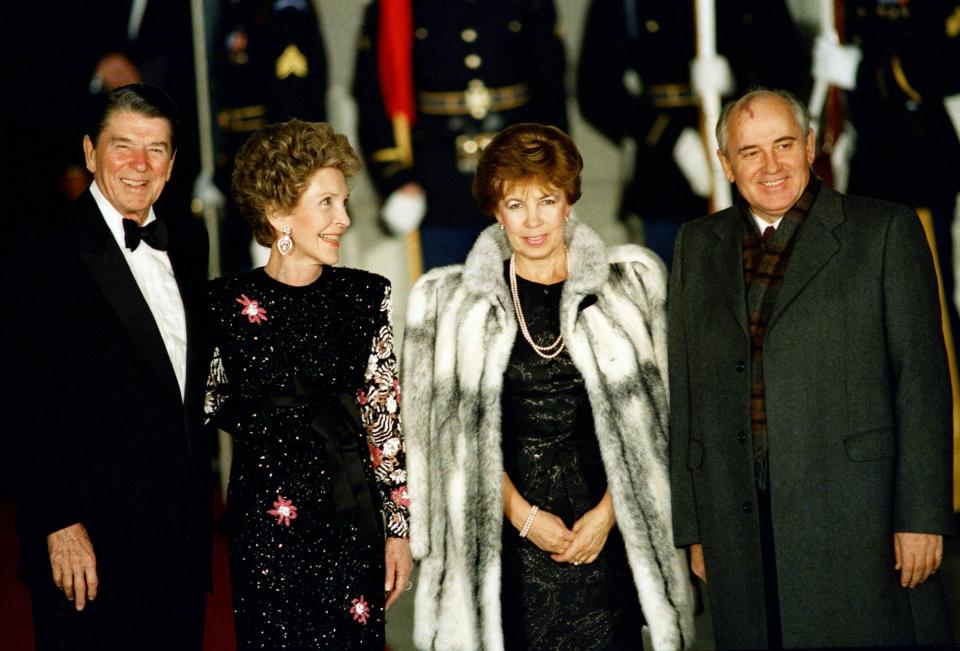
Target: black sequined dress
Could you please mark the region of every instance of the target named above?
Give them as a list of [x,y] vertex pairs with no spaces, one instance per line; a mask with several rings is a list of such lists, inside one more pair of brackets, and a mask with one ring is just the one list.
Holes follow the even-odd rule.
[[234,443],[226,510],[235,624],[239,649],[384,649],[383,535],[407,536],[407,502],[403,442],[400,430],[396,360],[393,354],[389,283],[382,277],[349,268],[324,267],[319,279],[307,286],[291,287],[272,279],[261,269],[230,278],[214,279],[209,288],[211,326],[216,348],[209,381],[207,411],[213,423],[232,434]]
[[[606,490],[606,477],[594,431],[593,418],[583,379],[565,350],[552,360],[540,358],[518,331],[504,379],[502,398],[502,420],[504,468],[518,490],[529,502],[560,517],[568,527],[601,500]],[[528,540],[520,538],[514,526],[504,520],[501,606],[506,649],[599,650],[640,648],[643,619],[621,536],[615,526],[595,563],[579,566],[556,562]],[[563,284],[543,285],[518,278],[518,291],[529,332],[539,346],[551,344],[559,333],[559,307]]]

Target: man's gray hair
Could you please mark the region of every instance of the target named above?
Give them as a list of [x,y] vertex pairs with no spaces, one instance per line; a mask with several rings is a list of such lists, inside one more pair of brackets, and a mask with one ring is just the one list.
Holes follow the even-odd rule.
[[738,110],[751,101],[763,97],[776,97],[785,101],[789,104],[803,135],[806,136],[810,128],[810,115],[804,103],[791,92],[783,89],[770,89],[762,87],[754,87],[741,97],[726,103],[722,109],[716,125],[716,136],[719,149],[724,155],[728,155],[727,148],[729,140],[728,124],[731,117]]

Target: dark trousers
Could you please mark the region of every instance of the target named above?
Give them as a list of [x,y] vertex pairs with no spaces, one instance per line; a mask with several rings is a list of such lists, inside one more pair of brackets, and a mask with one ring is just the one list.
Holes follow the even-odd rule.
[[102,585],[98,597],[79,612],[50,581],[49,585],[35,586],[31,589],[36,651],[45,651],[200,651],[202,647],[206,593],[199,585],[188,588],[181,586],[177,588],[152,585],[148,580],[136,591],[112,590]]

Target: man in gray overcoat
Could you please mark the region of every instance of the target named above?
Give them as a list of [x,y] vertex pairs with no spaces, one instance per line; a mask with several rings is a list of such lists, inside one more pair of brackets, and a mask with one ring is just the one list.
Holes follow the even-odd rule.
[[671,472],[675,544],[689,547],[692,571],[706,581],[716,641],[722,649],[949,644],[951,632],[939,577],[944,535],[952,532],[954,520],[950,505],[950,391],[934,265],[918,217],[905,206],[838,194],[811,175],[814,141],[805,107],[788,92],[757,90],[724,107],[717,127],[720,161],[741,196],[736,206],[684,225],[677,238],[669,299],[671,422]]

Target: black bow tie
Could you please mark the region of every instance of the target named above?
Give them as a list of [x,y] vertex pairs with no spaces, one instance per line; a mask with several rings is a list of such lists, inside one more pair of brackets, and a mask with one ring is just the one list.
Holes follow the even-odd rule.
[[166,228],[163,222],[157,219],[141,227],[135,220],[124,218],[123,223],[125,238],[125,246],[134,252],[140,244],[141,240],[153,248],[162,251],[167,250],[168,240]]

